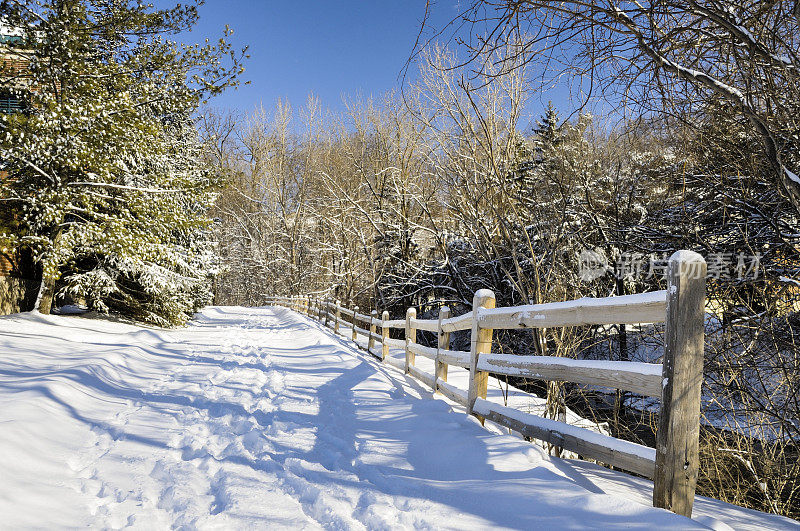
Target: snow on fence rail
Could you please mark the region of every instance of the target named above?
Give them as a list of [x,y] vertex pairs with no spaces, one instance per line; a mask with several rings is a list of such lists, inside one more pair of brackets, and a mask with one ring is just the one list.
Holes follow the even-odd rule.
[[[404,319],[390,320],[388,312],[364,314],[343,307],[340,301],[325,301],[310,297],[273,297],[269,301],[318,318],[339,333],[339,324],[347,324],[355,342],[359,334],[368,338],[368,351],[382,361],[398,367],[460,405],[482,422],[487,419],[532,438],[544,441],[589,458],[654,479],[653,504],[691,517],[699,465],[700,390],[702,379],[706,263],[700,255],[689,251],[677,251],[669,260],[666,290],[633,295],[501,308],[495,308],[495,295],[489,289],[475,292],[472,311],[452,318],[448,307],[441,307],[438,319],[416,319],[416,308],[408,308]],[[651,448],[486,401],[488,374],[497,374],[611,387],[661,399],[656,448]],[[493,330],[498,329],[539,328],[587,325],[651,323],[666,322],[663,364],[568,359],[544,356],[523,356],[491,354]],[[470,369],[469,387],[466,393],[446,382],[449,364]],[[471,329],[471,351],[449,351],[450,332]],[[417,329],[437,333],[437,348],[426,347],[415,342]],[[430,374],[415,366],[416,355],[434,360],[435,374]],[[405,360],[401,362],[387,356],[391,347],[405,349]],[[404,340],[389,338],[391,328],[404,330]],[[382,343],[379,355],[374,349],[375,343]],[[369,325],[368,329],[357,326],[359,322]]]

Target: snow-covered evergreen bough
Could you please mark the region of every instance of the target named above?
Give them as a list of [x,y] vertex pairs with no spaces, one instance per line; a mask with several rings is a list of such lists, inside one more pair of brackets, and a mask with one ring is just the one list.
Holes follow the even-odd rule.
[[215,260],[206,211],[213,202],[217,179],[205,169],[192,118],[202,101],[237,83],[242,57],[223,39],[210,46],[182,46],[167,37],[192,27],[198,19],[197,3],[159,10],[138,2],[99,2],[88,0],[13,1],[2,3],[2,22],[19,36],[3,46],[27,58],[26,70],[0,70],[0,85],[8,87],[25,103],[23,112],[0,114],[0,205],[12,212],[13,226],[0,229],[0,248],[33,255],[34,269],[42,280],[35,307],[46,314],[58,298],[83,299],[94,310],[114,311],[163,325],[179,323],[208,299]]

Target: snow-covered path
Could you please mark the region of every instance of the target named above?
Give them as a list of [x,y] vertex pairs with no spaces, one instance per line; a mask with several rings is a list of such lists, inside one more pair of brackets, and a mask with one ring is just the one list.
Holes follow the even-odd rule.
[[189,328],[165,331],[100,320],[29,315],[0,318],[0,526],[10,528],[98,527],[156,529],[184,526],[188,528],[325,528],[344,529],[505,527],[518,528],[699,528],[725,520],[737,527],[790,527],[793,522],[698,499],[697,522],[648,506],[647,483],[588,464],[549,458],[541,449],[512,436],[490,432],[400,372],[358,352],[315,323],[285,309],[212,307],[201,312]]

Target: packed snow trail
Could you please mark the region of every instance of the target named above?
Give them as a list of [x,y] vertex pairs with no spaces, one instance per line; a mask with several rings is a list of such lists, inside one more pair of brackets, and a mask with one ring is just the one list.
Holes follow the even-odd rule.
[[594,465],[549,458],[541,449],[512,436],[489,431],[405,375],[362,354],[312,321],[283,308],[211,307],[200,313],[189,327],[176,330],[149,329],[98,319],[22,315],[0,318],[0,520],[2,527],[203,528],[321,528],[344,529],[433,528],[704,528],[703,523],[726,529],[723,519],[738,528],[790,527],[793,522],[699,498],[696,522],[649,506],[647,483]]

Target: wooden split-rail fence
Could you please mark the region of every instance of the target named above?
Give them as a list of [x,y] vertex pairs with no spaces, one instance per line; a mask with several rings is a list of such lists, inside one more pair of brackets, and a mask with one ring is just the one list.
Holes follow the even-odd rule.
[[[700,406],[703,360],[706,263],[698,253],[678,250],[669,260],[666,290],[640,294],[603,298],[588,298],[556,303],[496,308],[494,292],[484,289],[475,292],[472,311],[453,317],[446,306],[440,309],[438,319],[417,319],[415,308],[408,308],[404,319],[390,319],[388,312],[365,314],[342,306],[340,301],[321,300],[310,296],[272,297],[269,302],[285,306],[318,319],[338,333],[341,324],[347,324],[355,342],[359,335],[367,338],[367,351],[383,361],[397,366],[451,400],[463,406],[483,423],[487,419],[524,435],[618,468],[636,473],[654,480],[653,505],[691,517],[699,465]],[[488,373],[610,387],[661,399],[655,449],[604,434],[524,412],[486,400]],[[590,325],[656,323],[665,322],[665,346],[662,364],[621,361],[578,360],[560,357],[497,354],[491,352],[493,331],[500,329],[545,328]],[[448,365],[455,365],[469,370],[469,384],[467,392],[447,383]],[[471,330],[470,352],[450,350],[450,333],[462,330]],[[437,333],[437,348],[422,346],[416,340],[417,329]],[[434,360],[434,375],[415,366],[416,355]],[[405,360],[401,364],[388,355],[391,347],[405,350]],[[404,340],[390,338],[389,329],[404,329]]]

